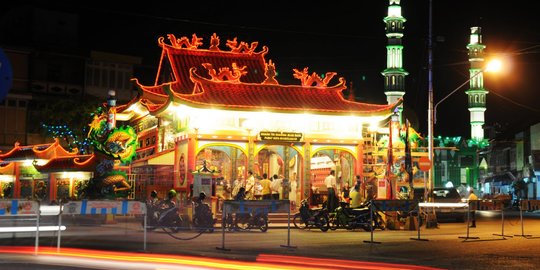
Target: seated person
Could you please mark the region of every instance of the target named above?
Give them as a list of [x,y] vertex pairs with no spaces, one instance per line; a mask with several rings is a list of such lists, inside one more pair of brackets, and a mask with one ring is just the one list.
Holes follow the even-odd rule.
[[360,190],[360,185],[357,183],[351,190],[349,194],[350,200],[350,207],[353,208],[357,208],[361,206],[362,202],[360,193],[359,188]]

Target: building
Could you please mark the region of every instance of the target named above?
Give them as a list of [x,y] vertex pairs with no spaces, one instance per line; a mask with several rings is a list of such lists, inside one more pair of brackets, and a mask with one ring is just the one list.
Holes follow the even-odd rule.
[[157,42],[163,51],[155,85],[143,85],[135,80],[140,93],[131,102],[118,106],[117,120],[128,122],[136,128],[139,138],[138,159],[131,165],[133,174],[137,175],[138,190],[148,193],[150,186],[172,187],[180,191],[183,198],[187,199],[191,196],[190,185],[194,181],[191,172],[198,170],[205,162],[209,168],[220,173],[216,177],[230,180],[245,179],[248,170],[259,176],[264,173],[281,175],[292,181],[297,181],[301,198],[307,198],[314,183],[321,183],[312,178],[311,165],[312,158],[325,155],[332,160],[338,180],[351,183],[356,175],[364,175],[364,141],[372,135],[368,127],[384,123],[401,103],[401,99],[391,104],[380,105],[363,103],[346,100],[341,93],[347,88],[343,77],[332,83],[336,73],[328,72],[323,76],[309,72],[308,68],[293,71],[293,76],[299,80],[298,85],[283,85],[278,82],[275,72],[275,62],[266,59],[267,47],[257,50],[258,43],[239,42],[235,39],[226,41],[226,50],[222,49],[220,37],[215,33],[203,49],[203,38],[196,36],[178,38],[171,34]]

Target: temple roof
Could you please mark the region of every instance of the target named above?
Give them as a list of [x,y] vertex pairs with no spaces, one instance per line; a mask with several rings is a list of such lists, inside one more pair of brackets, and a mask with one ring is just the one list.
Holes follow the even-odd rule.
[[190,95],[179,94],[172,92],[176,101],[190,104],[195,107],[206,107],[211,105],[215,108],[220,108],[244,110],[260,109],[277,112],[322,112],[332,114],[347,114],[361,112],[371,115],[386,113],[394,108],[394,104],[388,105],[378,105],[365,103],[353,102],[347,100],[342,96],[341,92],[345,87],[343,78],[340,83],[332,87],[298,86],[294,85],[282,86],[248,83],[217,82],[203,78],[195,73],[196,69],[192,67],[191,74],[191,79],[195,82],[198,93]]
[[[160,79],[168,63],[174,78],[170,81],[159,84],[157,78],[154,86],[143,85],[135,80],[139,90],[139,96],[129,104],[137,102],[146,107],[151,114],[158,113],[166,108],[171,101],[196,107],[254,111],[259,110],[268,110],[276,112],[299,113],[308,112],[316,114],[342,114],[363,116],[388,115],[403,101],[400,100],[394,104],[386,104],[382,105],[356,102],[345,99],[341,92],[347,88],[344,78],[339,78],[337,84],[328,86],[335,74],[333,71],[321,76],[315,73],[309,74],[306,67],[301,71],[294,69],[293,76],[301,81],[298,85],[282,85],[277,81],[275,65],[272,60],[266,61],[265,56],[268,50],[265,46],[262,51],[255,52],[258,43],[237,42],[236,39],[226,41],[230,51],[224,51],[219,48],[220,38],[215,34],[211,37],[209,49],[198,49],[203,40],[194,34],[192,38],[183,37],[178,39],[172,35],[167,35],[171,44],[165,44],[163,36],[157,41],[163,50],[158,73]],[[119,106],[118,112],[126,111],[129,106]]]
[[67,156],[54,158],[50,160],[45,164],[40,166],[38,164],[33,166],[41,173],[59,172],[70,171],[75,171],[80,172],[84,171],[89,172],[94,172],[96,167],[97,162],[96,161],[97,159],[95,155],[79,155],[75,156]]
[[0,154],[0,159],[4,162],[22,161],[26,160],[47,159],[51,159],[56,157],[71,156],[76,156],[77,150],[70,152],[64,149],[59,143],[57,138],[54,143],[47,144],[43,144],[24,146],[20,146],[18,142],[15,144],[14,148],[4,154]]

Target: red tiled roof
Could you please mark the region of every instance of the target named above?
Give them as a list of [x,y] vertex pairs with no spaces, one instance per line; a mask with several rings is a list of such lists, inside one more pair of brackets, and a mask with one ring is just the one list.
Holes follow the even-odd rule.
[[311,87],[291,85],[271,85],[224,82],[218,82],[206,79],[195,74],[195,69],[192,69],[191,78],[198,86],[200,93],[188,95],[186,94],[172,93],[177,101],[191,104],[198,107],[202,106],[207,107],[250,110],[253,109],[263,109],[279,112],[321,112],[335,114],[354,114],[369,115],[386,114],[398,105],[397,104],[381,105],[353,102],[344,99],[341,93],[345,88],[345,83],[344,79],[340,79],[340,83],[331,87]]
[[[336,86],[325,87],[293,85],[261,84],[266,78],[265,74],[266,62],[264,57],[267,52],[266,46],[261,52],[256,53],[252,50],[239,52],[225,51],[218,49],[198,49],[198,45],[184,48],[184,45],[178,45],[179,40],[169,37],[173,45],[164,44],[161,37],[159,43],[170,64],[176,80],[158,85],[152,86],[143,86],[136,80],[140,92],[137,98],[152,113],[160,111],[172,100],[198,107],[208,107],[235,110],[269,110],[279,112],[309,112],[314,113],[359,115],[363,116],[386,115],[402,102],[402,99],[394,104],[386,104],[382,105],[356,102],[344,99],[341,92],[346,88],[344,79],[340,78],[340,82]],[[214,72],[223,68],[230,69],[234,64],[241,68],[246,67],[246,74],[237,81],[223,81],[210,79],[209,72],[201,72],[195,73],[196,70],[206,70],[202,63],[210,63]],[[163,60],[160,64],[160,71],[164,64]]]
[[189,77],[189,68],[193,67],[202,68],[202,63],[211,63],[215,69],[224,68],[230,68],[234,62],[241,67],[246,66],[249,73],[241,78],[241,82],[252,83],[261,83],[266,77],[264,76],[265,68],[265,64],[264,55],[268,52],[265,46],[262,52],[247,54],[249,53],[236,53],[224,51],[213,51],[201,49],[196,50],[184,48],[178,48],[162,43],[161,45],[167,54],[170,63],[175,77],[178,84],[174,85],[173,90],[178,93],[187,94],[191,94],[194,86]]
[[73,156],[76,154],[67,151],[60,145],[58,140],[56,138],[54,143],[46,144],[23,146],[18,145],[20,144],[16,144],[13,149],[8,152],[4,154],[0,154],[0,160],[3,160],[4,162],[19,161],[39,159],[48,159],[56,157],[67,156]]
[[89,172],[94,172],[97,164],[95,155],[78,155],[76,156],[62,157],[54,158],[50,160],[45,164],[41,166],[37,165],[34,165],[37,170],[41,173],[59,172],[68,171],[75,171],[80,172],[84,171]]

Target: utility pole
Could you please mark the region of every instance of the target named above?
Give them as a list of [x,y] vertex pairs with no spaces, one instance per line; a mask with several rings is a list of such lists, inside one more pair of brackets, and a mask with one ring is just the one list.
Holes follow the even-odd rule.
[[[428,153],[430,161],[430,167],[428,175],[428,179],[429,187],[424,195],[424,198],[427,198],[429,202],[433,202],[434,174],[434,155],[433,151],[434,137],[433,131],[434,127],[434,120],[433,99],[434,101],[433,92],[433,77],[432,73],[433,67],[432,36],[432,0],[429,0],[429,7],[428,50]],[[426,228],[430,228],[437,227],[437,220],[435,215],[435,211],[428,211],[428,218],[426,221]]]

